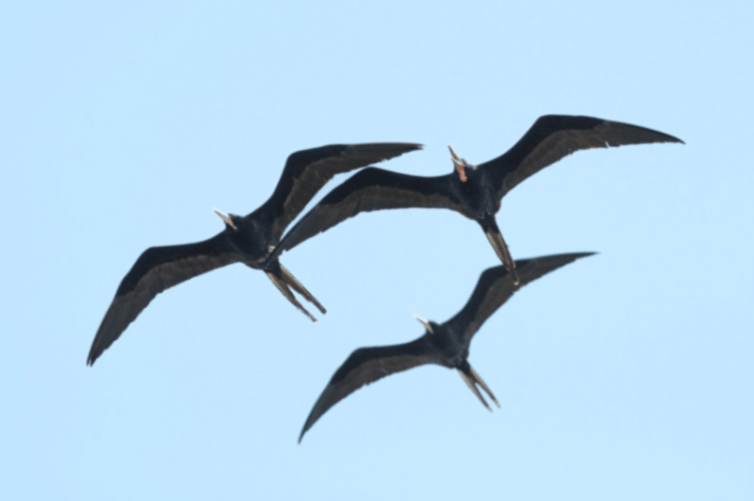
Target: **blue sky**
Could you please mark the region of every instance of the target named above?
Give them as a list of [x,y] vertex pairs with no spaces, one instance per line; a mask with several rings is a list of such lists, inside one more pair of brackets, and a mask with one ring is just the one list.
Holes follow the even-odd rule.
[[[753,172],[750,163],[754,36],[750,3],[477,2],[160,3],[8,2],[0,8],[0,377],[0,496],[4,499],[451,499],[459,496],[510,499],[753,499],[754,480],[752,268]],[[453,371],[425,366],[363,388],[328,411],[297,446],[301,425],[334,371],[357,347],[406,342],[424,333],[414,313],[441,323],[463,307],[482,271],[499,263],[477,225],[448,210],[409,210],[361,215],[283,255],[282,261],[329,310],[315,325],[289,305],[263,274],[237,264],[200,277],[161,294],[92,368],[84,366],[90,343],[120,281],[144,248],[206,239],[223,228],[211,207],[245,215],[268,199],[291,152],[332,143],[399,141],[424,143],[425,148],[382,166],[422,176],[451,172],[447,143],[470,162],[481,163],[506,151],[542,114],[583,114],[650,127],[680,137],[687,145],[649,145],[576,153],[527,180],[506,197],[497,219],[515,258],[579,251],[599,251],[522,289],[484,325],[471,346],[470,360],[503,406],[488,414]],[[321,197],[346,176],[324,187]]]

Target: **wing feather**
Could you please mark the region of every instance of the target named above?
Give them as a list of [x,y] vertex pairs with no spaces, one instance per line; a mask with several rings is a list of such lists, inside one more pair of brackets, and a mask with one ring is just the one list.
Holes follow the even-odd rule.
[[338,402],[363,386],[371,383],[391,374],[407,370],[427,363],[436,363],[440,359],[435,356],[432,348],[425,335],[420,338],[409,343],[381,347],[361,348],[354,351],[335,373],[310,412],[299,438],[299,443],[303,436],[323,414]]
[[273,239],[279,240],[285,229],[298,215],[321,188],[335,175],[399,156],[407,152],[421,149],[421,145],[408,143],[366,143],[349,145],[343,144],[326,146],[295,152],[289,156],[277,186],[269,200],[253,214],[264,212],[270,223]]
[[679,139],[661,132],[629,124],[584,116],[549,115],[540,117],[520,140],[511,149],[501,156],[478,166],[490,171],[495,182],[499,199],[524,180],[546,167],[579,150],[613,147],[624,145],[673,142],[684,143]]
[[484,271],[481,275],[475,289],[467,303],[462,310],[446,323],[451,324],[451,329],[462,337],[462,342],[468,347],[473,336],[485,321],[519,289],[525,285],[555,270],[580,258],[592,255],[595,253],[571,253],[515,261],[520,284],[517,288],[514,284],[511,276],[503,265],[490,268]]
[[169,288],[203,273],[240,261],[240,255],[232,250],[223,232],[210,239],[201,242],[176,246],[152,247],[143,252],[121,283],[112,302],[105,315],[94,339],[88,357],[87,364],[92,365],[95,361],[121,334],[127,327],[154,298],[158,294]]
[[277,253],[291,249],[306,240],[362,212],[390,209],[411,208],[448,208],[467,215],[463,206],[458,200],[450,187],[449,176],[424,177],[402,174],[378,168],[370,167],[359,172],[334,189],[303,217],[286,235],[278,247]]

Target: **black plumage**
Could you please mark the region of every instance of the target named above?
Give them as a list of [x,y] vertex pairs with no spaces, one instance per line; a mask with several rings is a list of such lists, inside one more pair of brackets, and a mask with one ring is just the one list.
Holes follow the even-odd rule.
[[299,443],[304,435],[323,414],[339,401],[363,386],[389,375],[426,364],[435,364],[458,370],[462,378],[486,408],[490,409],[476,385],[481,387],[499,407],[497,400],[484,382],[468,362],[469,348],[472,338],[486,320],[521,287],[577,259],[592,255],[594,253],[571,253],[516,261],[520,283],[516,285],[511,274],[502,265],[485,270],[481,275],[473,293],[463,309],[448,321],[440,324],[417,317],[426,328],[425,334],[412,342],[389,346],[362,348],[354,351],[335,373],[310,412],[299,437]]
[[515,265],[495,219],[503,197],[522,181],[549,165],[578,150],[636,144],[672,142],[683,143],[679,139],[661,132],[633,125],[584,116],[566,116],[550,115],[539,118],[529,130],[513,147],[500,157],[476,166],[450,152],[457,172],[435,177],[424,177],[408,175],[376,168],[368,168],[357,173],[334,189],[303,217],[285,236],[273,255],[277,255],[359,213],[378,210],[419,207],[451,209],[479,223],[500,260],[512,270],[515,278]]
[[277,186],[270,198],[260,207],[245,217],[229,214],[213,209],[225,221],[225,229],[210,239],[190,244],[149,248],[142,254],[122,281],[93,341],[87,361],[91,365],[121,334],[158,293],[203,273],[234,263],[240,262],[254,269],[262,269],[287,299],[311,319],[316,321],[296,299],[291,289],[310,301],[324,314],[326,309],[280,264],[278,257],[270,257],[285,229],[318,191],[335,175],[398,156],[404,153],[420,149],[421,145],[404,143],[372,143],[374,144],[332,145],[295,152],[289,156]]

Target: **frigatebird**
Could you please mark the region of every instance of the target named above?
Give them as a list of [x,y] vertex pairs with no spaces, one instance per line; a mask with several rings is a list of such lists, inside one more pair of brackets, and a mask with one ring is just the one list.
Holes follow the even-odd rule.
[[661,132],[629,124],[582,116],[549,115],[540,117],[520,140],[509,150],[499,157],[479,165],[474,165],[461,158],[450,148],[455,171],[446,175],[434,177],[424,177],[408,175],[377,168],[367,168],[357,173],[335,188],[314,207],[285,235],[274,255],[279,254],[361,212],[405,208],[445,208],[453,210],[479,223],[499,258],[512,272],[515,280],[515,265],[495,219],[503,197],[522,181],[573,152],[585,149],[636,144],[671,142],[684,143],[679,139]]
[[93,341],[86,364],[91,365],[121,334],[158,293],[201,274],[239,261],[253,269],[262,269],[284,296],[313,321],[317,321],[294,297],[291,288],[312,303],[324,314],[326,310],[280,262],[277,256],[271,258],[271,254],[286,228],[312,198],[334,175],[398,156],[422,148],[419,144],[401,143],[373,143],[369,144],[337,144],[295,152],[289,156],[277,186],[269,199],[255,211],[244,217],[213,209],[225,222],[225,229],[208,240],[184,245],[152,247],[143,252],[123,279]]
[[499,403],[491,391],[468,361],[470,343],[474,335],[486,320],[521,287],[571,262],[595,253],[573,253],[541,257],[517,261],[519,284],[514,283],[513,275],[502,265],[487,269],[481,275],[474,291],[463,309],[452,318],[441,325],[414,315],[426,328],[425,334],[410,343],[377,347],[361,348],[354,351],[335,373],[310,412],[299,437],[299,444],[304,435],[323,414],[338,402],[361,387],[389,375],[426,364],[435,364],[457,370],[464,381],[487,409],[491,409],[477,387],[481,387],[499,408]]

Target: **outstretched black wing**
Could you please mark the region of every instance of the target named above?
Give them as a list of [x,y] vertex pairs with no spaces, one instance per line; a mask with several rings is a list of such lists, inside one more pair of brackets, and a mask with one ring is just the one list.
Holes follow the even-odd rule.
[[487,170],[494,181],[498,198],[502,197],[522,181],[555,162],[576,151],[585,149],[615,147],[623,145],[672,142],[683,143],[680,139],[657,131],[629,124],[582,116],[547,115],[540,117],[528,131],[511,149],[501,156],[478,166]]
[[289,156],[277,186],[271,197],[258,209],[251,214],[256,215],[264,214],[266,220],[269,221],[273,238],[279,240],[286,227],[293,221],[315,195],[334,175],[396,157],[410,151],[421,149],[421,145],[406,143],[368,143],[348,145],[344,144],[327,146],[295,152]]
[[220,267],[240,261],[240,255],[233,251],[227,242],[225,231],[212,238],[201,242],[183,245],[150,248],[143,252],[121,283],[92,343],[87,361],[87,365],[92,365],[95,361],[121,334],[127,327],[151,301],[156,295],[171,287],[196,276]]
[[362,212],[390,209],[411,208],[448,208],[469,216],[450,188],[450,176],[424,177],[408,175],[377,168],[370,167],[359,172],[334,189],[303,217],[286,235],[276,250],[276,254],[289,250],[306,240]]
[[472,296],[462,310],[447,322],[455,333],[461,336],[464,344],[468,347],[473,336],[485,321],[521,287],[537,279],[554,270],[583,257],[592,255],[595,253],[570,253],[516,261],[516,269],[520,282],[519,286],[514,286],[512,277],[503,265],[487,269],[481,275]]
[[369,384],[391,374],[403,371],[425,364],[434,363],[438,360],[425,335],[409,343],[381,347],[361,348],[354,351],[335,373],[311,411],[302,430],[299,439],[299,443],[303,436],[324,413],[341,400],[364,385]]

